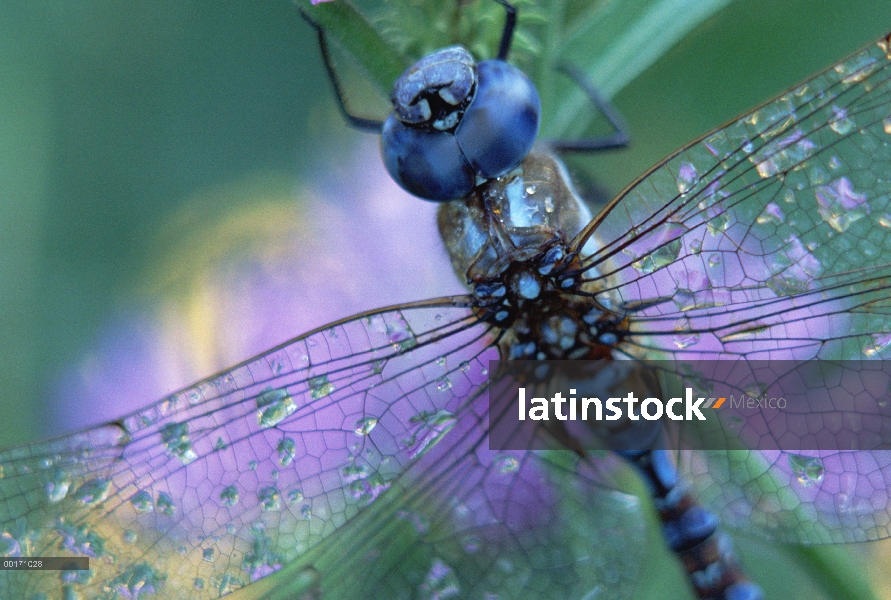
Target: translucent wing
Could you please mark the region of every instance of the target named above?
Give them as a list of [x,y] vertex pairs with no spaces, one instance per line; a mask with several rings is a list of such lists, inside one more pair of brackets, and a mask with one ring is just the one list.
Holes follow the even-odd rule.
[[[576,243],[589,255],[585,262],[590,288],[605,304],[628,312],[632,335],[620,349],[631,356],[673,357],[681,362],[699,359],[791,360],[826,359],[843,360],[888,357],[891,334],[891,64],[885,38],[732,123],[703,137],[665,160],[616,198],[580,235]],[[851,541],[889,537],[891,457],[884,453],[825,453],[808,459],[787,453],[733,452],[687,456],[694,482],[719,515],[740,527],[769,527],[774,537],[801,542]],[[864,417],[888,419],[886,390],[859,390],[872,402]],[[811,476],[805,475],[801,464],[811,464]]]
[[[544,455],[497,456],[484,445],[486,362],[497,354],[489,326],[478,321],[463,298],[392,308],[355,317],[301,337],[116,422],[80,433],[0,453],[0,538],[5,556],[91,556],[90,572],[2,571],[0,586],[17,597],[135,597],[216,598],[237,590],[255,596],[249,584],[283,569],[276,588],[284,597],[320,592],[326,597],[347,597],[360,587],[368,598],[433,597],[444,589],[496,590],[505,597],[517,597],[523,579],[536,578],[544,586],[576,592],[594,589],[611,577],[595,559],[597,550],[579,545],[579,535],[612,530],[616,549],[641,536],[637,504],[601,493],[589,465],[547,461]],[[573,522],[589,501],[601,501],[620,515],[633,514],[624,530],[605,510],[603,519],[581,527]]]
[[481,399],[457,421],[446,439],[409,468],[391,490],[351,520],[337,533],[262,584],[272,588],[263,598],[293,598],[288,582],[311,566],[320,575],[322,598],[482,598],[490,597],[523,599],[584,598],[609,593],[610,598],[630,598],[643,560],[646,519],[637,498],[605,488],[601,483],[615,458],[604,455],[593,462],[582,462],[573,453],[493,452],[487,448],[487,400]]

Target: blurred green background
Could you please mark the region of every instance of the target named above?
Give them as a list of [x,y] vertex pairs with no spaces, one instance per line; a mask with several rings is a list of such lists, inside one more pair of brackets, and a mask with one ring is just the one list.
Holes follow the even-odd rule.
[[[0,2],[0,413],[3,417],[0,446],[22,443],[42,436],[61,375],[88,354],[108,325],[135,308],[159,302],[158,290],[145,282],[157,278],[159,233],[196,198],[213,190],[230,190],[259,175],[285,189],[320,177],[330,161],[345,156],[363,135],[347,130],[336,111],[311,32],[289,1],[235,2],[115,2],[97,0],[66,3]],[[891,3],[860,0],[739,0],[704,23],[613,98],[630,125],[633,147],[626,152],[574,161],[613,194],[671,150],[761,102],[891,30]],[[251,199],[250,194],[220,193],[221,210]],[[213,211],[194,211],[189,227],[200,229]],[[660,597],[658,579],[651,597]]]

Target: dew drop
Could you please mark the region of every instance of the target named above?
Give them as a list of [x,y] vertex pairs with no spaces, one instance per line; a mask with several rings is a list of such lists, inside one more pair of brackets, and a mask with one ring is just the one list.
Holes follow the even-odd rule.
[[369,435],[376,426],[378,422],[377,418],[369,417],[361,419],[356,422],[354,431],[357,435],[361,436],[365,436]]
[[258,425],[263,428],[273,427],[281,422],[296,411],[297,406],[294,400],[285,388],[273,389],[270,388],[259,395],[256,400]]
[[470,554],[476,553],[479,549],[481,542],[479,537],[472,535],[467,535],[462,540],[462,545],[465,551]]
[[434,412],[424,411],[410,418],[410,423],[415,431],[411,438],[403,442],[408,449],[411,458],[419,457],[432,447],[453,427],[456,421],[454,414],[444,410]]
[[111,481],[99,478],[87,481],[80,486],[74,494],[74,498],[85,505],[95,505],[101,503],[107,498],[111,489]]
[[385,482],[379,473],[373,473],[367,477],[355,480],[350,483],[349,488],[354,499],[370,502],[374,500],[391,485]]
[[56,471],[53,476],[52,480],[46,484],[46,492],[49,503],[54,504],[59,502],[66,497],[72,483],[69,477],[62,471]]
[[787,243],[784,248],[774,254],[770,267],[773,274],[766,282],[769,288],[779,296],[789,296],[804,292],[810,289],[815,278],[821,274],[823,266],[817,258],[809,252],[797,237],[791,236],[783,240]]
[[756,381],[750,383],[743,387],[743,392],[751,397],[760,398],[766,394],[768,387],[766,383]]
[[887,333],[877,333],[872,335],[872,342],[865,348],[863,352],[865,356],[870,357],[878,355],[891,345],[891,334]]
[[146,513],[154,511],[154,506],[151,495],[145,491],[140,491],[134,495],[131,501],[135,511],[139,513]]
[[822,482],[825,470],[821,459],[814,457],[807,457],[795,454],[788,454],[788,463],[793,473],[801,484],[806,487]]
[[21,548],[17,539],[12,536],[9,532],[3,532],[0,536],[0,557],[16,557],[21,556]]
[[848,116],[847,110],[833,105],[831,108],[833,112],[833,118],[830,120],[829,125],[831,129],[840,135],[846,135],[852,131],[854,127],[854,123]]
[[685,349],[695,345],[699,342],[700,338],[699,333],[682,332],[684,333],[679,332],[672,336],[672,341],[678,349]]
[[258,498],[261,508],[265,512],[272,512],[279,511],[281,507],[279,494],[277,488],[270,486],[262,488],[258,491]]
[[419,513],[408,511],[397,511],[395,514],[396,518],[411,523],[416,533],[420,535],[426,534],[429,530],[430,526],[429,519],[424,515]]
[[174,421],[163,426],[159,431],[163,445],[168,453],[172,456],[179,459],[185,466],[197,459],[197,455],[194,451],[191,442],[188,431],[188,422],[178,423]]
[[308,382],[311,392],[311,397],[315,400],[328,396],[335,391],[335,387],[328,379],[327,375],[320,375],[315,377],[310,378]]
[[366,477],[370,472],[369,468],[365,465],[355,464],[350,464],[341,469],[345,480],[349,482]]
[[762,334],[770,330],[768,325],[761,324],[756,322],[741,329],[720,336],[719,339],[722,343],[727,344],[733,342],[757,339]]
[[824,221],[837,231],[842,232],[846,231],[852,223],[866,216],[870,211],[865,194],[855,192],[849,179],[845,177],[841,177],[829,185],[816,187],[814,192],[816,198],[818,211]]
[[496,469],[501,473],[506,474],[516,472],[519,467],[519,463],[515,456],[503,454],[499,454],[494,458],[493,463]]
[[225,596],[243,587],[244,585],[243,581],[239,578],[235,577],[227,573],[220,577],[216,589],[219,596]]
[[458,578],[452,568],[439,558],[435,558],[432,562],[431,566],[423,582],[419,587],[419,597],[430,600],[437,599],[456,598],[460,596],[461,592]]
[[164,515],[171,516],[175,515],[176,509],[175,504],[171,496],[164,492],[159,492],[156,503],[157,512]]
[[842,82],[846,84],[857,83],[862,81],[872,73],[878,66],[876,59],[871,56],[861,54],[848,59],[838,64],[833,67],[836,73],[842,77]]
[[514,570],[514,566],[511,560],[507,558],[502,557],[496,561],[496,565],[498,569],[505,573],[512,573]]
[[287,495],[287,502],[292,505],[296,504],[304,500],[304,495],[300,489],[294,489],[289,491]]
[[684,311],[688,311],[697,307],[695,294],[690,290],[683,288],[678,288],[672,298],[673,301],[679,310]]
[[681,195],[687,194],[698,182],[698,175],[694,166],[690,163],[685,162],[680,164],[677,180],[677,188]]
[[143,562],[132,565],[124,570],[114,579],[113,588],[116,592],[115,597],[132,598],[149,597],[155,594],[163,583],[165,576],[160,574],[147,563]]
[[758,224],[779,224],[784,222],[784,216],[782,210],[778,204],[772,202],[767,205],[762,213],[755,219]]
[[296,454],[296,450],[295,441],[289,437],[284,437],[278,444],[277,449],[279,465],[284,466],[288,466],[293,460]]
[[658,247],[653,250],[639,259],[633,262],[631,266],[640,273],[646,275],[650,274],[676,261],[680,253],[682,244],[680,239],[676,239]]
[[406,351],[414,347],[418,344],[417,339],[407,323],[402,319],[397,319],[386,324],[386,331],[394,352],[401,353]]
[[204,548],[203,551],[203,560],[207,562],[214,562],[214,556],[215,552],[213,548]]

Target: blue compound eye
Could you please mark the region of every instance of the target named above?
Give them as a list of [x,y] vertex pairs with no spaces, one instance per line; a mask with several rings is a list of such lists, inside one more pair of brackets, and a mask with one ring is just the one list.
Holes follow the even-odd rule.
[[407,126],[392,113],[385,121],[381,134],[381,146],[384,162],[392,178],[405,190],[421,198],[437,201],[447,201],[466,196],[474,187],[476,176],[460,149],[454,135],[450,133],[425,131]]
[[486,60],[477,65],[478,86],[476,95],[464,115],[455,132],[456,139],[466,158],[478,175],[487,178],[498,177],[517,166],[529,152],[537,136],[541,109],[538,93],[531,81],[517,68],[501,60]]
[[458,46],[444,49],[425,57],[406,71],[396,82],[391,98],[395,110],[384,123],[381,138],[382,155],[388,170],[395,181],[410,193],[429,200],[444,201],[460,198],[468,194],[480,178],[487,179],[502,175],[519,164],[530,150],[537,135],[540,115],[540,101],[534,85],[520,70],[501,60],[488,60],[476,65],[467,50]]

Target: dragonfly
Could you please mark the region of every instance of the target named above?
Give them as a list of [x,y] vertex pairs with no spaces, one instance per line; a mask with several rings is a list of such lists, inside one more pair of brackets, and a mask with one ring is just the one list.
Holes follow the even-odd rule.
[[[289,576],[285,597],[343,597],[349,589],[364,597],[541,597],[626,596],[639,555],[641,507],[629,497],[612,491],[608,481],[623,460],[609,454],[590,461],[571,453],[492,452],[484,445],[486,365],[519,330],[498,325],[497,291],[475,285],[471,294],[364,313],[297,338],[121,420],[77,434],[6,451],[0,457],[1,539],[6,556],[66,553],[93,556],[92,573],[4,573],[6,588],[28,594],[139,597],[218,597],[242,589],[260,589],[272,574]],[[665,352],[676,356],[793,351],[825,356],[881,356],[887,343],[887,263],[881,262],[887,191],[862,171],[880,178],[887,113],[887,40],[883,40],[745,117],[683,149],[643,177],[596,217],[578,207],[570,246],[535,266],[568,273],[562,261],[593,239],[595,245],[574,257],[583,291],[628,319],[600,321],[600,343],[618,353]],[[809,466],[810,486],[802,487],[803,471],[787,472],[788,455],[769,460],[751,453],[763,465],[760,482],[781,482],[809,508],[800,514],[745,495],[747,481],[718,480],[724,456],[690,456],[686,465],[721,518],[751,528],[760,523],[777,539],[804,542],[879,539],[882,534],[882,498],[856,496],[858,478],[884,473],[881,455],[873,452],[854,465],[829,457]],[[562,189],[568,178],[548,154],[533,151],[517,188],[521,201],[546,200],[543,190]],[[509,180],[485,188],[510,201]],[[727,267],[727,260],[752,261],[754,272]],[[868,168],[850,159],[862,154],[871,139]],[[821,491],[834,475],[845,489]],[[600,557],[591,541],[611,552]]]

